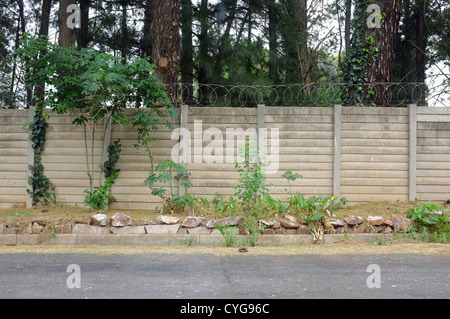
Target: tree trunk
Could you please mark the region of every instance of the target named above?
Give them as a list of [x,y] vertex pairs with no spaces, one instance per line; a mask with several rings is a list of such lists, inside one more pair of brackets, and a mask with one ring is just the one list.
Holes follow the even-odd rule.
[[307,19],[307,0],[300,0],[297,7],[297,13],[300,25],[300,37],[298,47],[298,54],[300,73],[302,80],[303,84],[306,85],[304,92],[309,95],[311,94],[311,90],[310,83],[311,85],[310,71],[310,67],[308,51],[308,35],[307,26],[308,28]]
[[[13,56],[13,60],[14,62],[12,66],[11,78],[10,87],[9,98],[8,102],[9,104],[8,108],[12,109],[15,108],[15,99],[16,101],[15,86],[16,73],[17,65],[16,58],[16,54],[14,51]],[[15,31],[16,32],[15,37],[15,43],[14,50],[17,50],[19,48],[21,35],[20,36],[21,30],[21,20],[23,16],[24,15],[19,12],[19,16],[17,22],[17,27]],[[28,103],[25,107],[25,108],[29,108],[29,107]],[[28,85],[26,88],[28,95]],[[19,5],[19,10],[20,12],[21,8]]]
[[172,102],[176,106],[179,102],[179,93],[178,80],[180,60],[179,56],[180,52],[180,37],[179,33],[180,13],[181,0],[154,0],[153,7],[153,19],[151,28],[152,32],[153,60],[156,65],[156,75],[167,87],[167,93]]
[[416,5],[416,48],[415,46],[416,54],[416,63],[417,81],[420,85],[420,89],[422,93],[421,98],[418,103],[420,105],[426,105],[424,94],[425,90],[425,83],[426,73],[425,75],[426,59],[425,53],[426,47],[426,37],[425,22],[426,0],[417,0]]
[[92,0],[80,0],[80,22],[81,24],[80,29],[77,30],[77,43],[79,48],[87,48],[89,43],[89,12],[91,1]]
[[[20,31],[23,37],[26,31],[26,25],[24,7],[24,1],[22,0],[17,0],[17,2],[19,6]],[[30,108],[33,102],[33,88],[27,85],[26,87],[26,91],[27,103],[26,108]],[[26,73],[30,72],[28,71],[30,70],[25,70]],[[17,35],[19,34],[19,30],[17,30]]]
[[152,53],[152,37],[151,33],[152,13],[152,4],[153,0],[147,0],[146,2],[145,0],[144,16],[143,37],[141,41],[141,56],[144,57],[151,57]]
[[278,26],[277,28],[278,21],[275,0],[271,0],[268,4],[268,30],[269,52],[269,78],[272,80],[274,84],[279,84],[280,80],[279,81],[278,68],[278,47],[277,32]]
[[[229,59],[233,52],[232,51],[230,40],[230,34],[233,22],[235,21],[236,12],[237,0],[233,0],[229,5],[228,9],[229,13],[226,28],[224,33],[220,38],[218,50],[214,67],[214,73],[219,79],[218,84],[222,79],[223,71],[223,67],[225,63],[226,59]],[[225,21],[225,15],[223,19]]]
[[[391,82],[391,72],[393,59],[395,40],[397,35],[401,12],[401,4],[402,0],[379,0],[378,2],[382,14],[386,14],[379,26],[366,29],[366,38],[372,36],[379,51],[378,55],[374,64],[368,69],[368,83],[386,83]],[[370,97],[370,101],[374,103],[378,106],[386,106],[388,102],[389,92],[389,86],[385,85],[378,85],[373,88],[374,90],[373,96]]]
[[251,55],[252,34],[253,23],[252,19],[253,13],[252,7],[251,0],[248,0],[248,20],[247,41],[247,49],[249,53],[247,54],[246,69],[247,73],[250,74],[252,70],[252,53]]
[[193,75],[194,71],[193,54],[193,46],[192,27],[193,17],[192,0],[182,0],[181,15],[182,41],[181,39],[181,61],[180,66],[182,89],[182,102],[189,104],[193,97]]
[[[49,30],[50,15],[51,9],[51,0],[43,0],[42,5],[42,11],[40,25],[39,36],[48,36]],[[35,98],[33,98],[33,105],[37,104],[36,103],[36,99],[40,102],[43,98],[44,93],[45,89],[45,85],[46,84],[42,83],[36,85],[34,94]],[[41,52],[41,55],[45,54],[45,52]]]
[[299,49],[301,34],[299,23],[298,9],[300,0],[288,0],[283,2],[283,10],[282,14],[284,18],[281,21],[281,29],[284,53],[284,63],[285,83],[298,83],[301,81],[301,77],[299,63]]
[[206,86],[209,82],[208,77],[207,64],[209,43],[208,38],[209,21],[208,0],[201,0],[201,4],[199,12],[200,34],[198,38],[199,42],[198,65],[198,71],[199,93],[199,99],[201,103],[205,103],[207,99],[207,91],[208,91]]
[[59,27],[59,45],[63,47],[68,47],[72,45],[76,42],[76,38],[75,29],[70,29],[67,23],[71,13],[67,11],[69,5],[75,4],[75,0],[60,0],[59,3],[58,23]]
[[345,23],[345,48],[346,54],[350,51],[351,35],[351,22],[352,4],[352,0],[346,0],[346,4]]
[[208,0],[202,0],[199,15],[200,24],[199,47],[199,53],[198,76],[198,80],[200,84],[208,84],[207,75],[207,71],[206,66],[208,54],[208,49],[209,45],[208,40],[208,31],[209,27],[208,18]]
[[121,23],[121,41],[120,45],[121,49],[121,56],[123,59],[123,63],[126,64],[128,60],[126,60],[130,53],[131,42],[130,39],[130,34],[128,28],[127,22],[128,16],[127,11],[128,1],[121,1],[120,4],[122,8]]

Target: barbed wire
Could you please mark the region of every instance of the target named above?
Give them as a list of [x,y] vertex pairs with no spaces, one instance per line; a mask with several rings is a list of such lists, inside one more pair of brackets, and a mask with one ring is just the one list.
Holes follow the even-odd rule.
[[[179,96],[178,104],[186,104],[192,106],[219,107],[255,107],[259,104],[264,104],[268,106],[294,106],[303,107],[314,106],[331,107],[338,104],[349,106],[376,106],[405,107],[410,104],[416,104],[420,106],[441,107],[450,107],[450,75],[429,76],[426,83],[411,83],[407,82],[391,83],[373,83],[357,85],[351,85],[344,83],[321,83],[274,85],[231,85],[209,84],[182,84],[166,85],[168,96]],[[0,93],[0,109],[10,107],[7,92]],[[18,100],[14,101],[14,108],[24,108],[23,101]]]
[[166,86],[170,96],[175,96],[178,91],[180,98],[180,103],[195,106],[240,107],[255,107],[259,104],[264,104],[268,106],[333,106],[337,104],[352,106],[380,106],[401,107],[413,104],[424,106],[433,106],[450,107],[450,80],[433,78],[427,80],[427,83],[373,83],[357,85],[351,85],[344,83],[322,83],[279,85],[230,85],[208,84],[179,84]]

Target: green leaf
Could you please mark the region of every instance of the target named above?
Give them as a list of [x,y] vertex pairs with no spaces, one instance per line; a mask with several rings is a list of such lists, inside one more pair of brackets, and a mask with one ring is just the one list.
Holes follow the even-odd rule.
[[324,214],[319,212],[315,214],[310,218],[310,220],[314,220],[313,221],[321,219],[323,216],[324,218]]

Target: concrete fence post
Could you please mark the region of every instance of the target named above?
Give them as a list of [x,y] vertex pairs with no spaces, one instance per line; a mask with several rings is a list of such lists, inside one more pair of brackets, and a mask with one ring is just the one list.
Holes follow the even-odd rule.
[[265,126],[265,105],[263,104],[258,104],[257,108],[257,135],[258,157],[258,161],[259,161],[264,164],[265,147],[266,135],[266,131],[264,130]]
[[[33,206],[33,197],[28,194],[27,190],[32,191],[33,191],[32,187],[28,182],[29,178],[30,178],[32,173],[30,169],[30,165],[34,165],[34,151],[32,147],[33,141],[31,141],[29,137],[28,140],[27,161],[27,185],[25,190],[26,194],[26,208],[30,210]],[[29,123],[33,122],[34,117],[35,113],[35,107],[34,105],[30,105],[30,107],[28,111],[28,117]]]
[[[187,146],[188,141],[187,140],[185,136],[181,141],[182,132],[188,129],[188,105],[184,104],[182,104],[180,108],[180,137],[179,163],[182,165],[186,168],[187,168],[188,159]],[[183,177],[179,179],[179,195],[183,197],[186,193],[186,189],[183,187],[181,185],[184,179]]]
[[417,196],[417,135],[417,104],[411,104],[407,107],[409,107],[409,200],[414,201]]
[[338,201],[341,197],[341,161],[342,149],[341,151],[342,143],[341,144],[342,136],[342,105],[335,105],[334,108],[334,154],[333,177],[333,195]]

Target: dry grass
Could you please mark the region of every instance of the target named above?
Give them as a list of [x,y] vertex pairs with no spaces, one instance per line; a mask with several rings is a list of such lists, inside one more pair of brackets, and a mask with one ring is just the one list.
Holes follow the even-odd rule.
[[425,243],[417,241],[407,241],[403,240],[390,242],[384,245],[364,243],[350,240],[343,240],[332,244],[318,245],[286,246],[248,247],[247,252],[243,253],[236,247],[208,246],[202,246],[188,247],[179,245],[163,246],[81,246],[49,245],[27,246],[23,245],[13,246],[0,246],[0,254],[25,253],[51,254],[58,253],[108,255],[139,254],[200,254],[223,255],[344,255],[367,254],[371,255],[392,254],[409,254],[450,256],[450,244]]
[[[27,209],[24,207],[17,207],[0,210],[0,223],[5,222],[12,217],[21,221],[25,221],[30,220],[35,217],[45,217],[49,222],[58,218],[77,220],[88,220],[90,216],[98,212],[104,213],[110,217],[119,211],[115,210],[103,211],[93,210],[89,208],[68,206],[49,206],[39,208]],[[378,202],[374,202],[342,207],[335,212],[337,218],[343,218],[352,215],[362,216],[365,220],[369,215],[375,216],[381,216],[389,220],[391,213],[406,215],[407,209],[415,205],[414,203],[406,202],[389,202],[382,201]],[[135,223],[145,220],[154,220],[160,213],[160,211],[122,210],[120,212],[131,216]],[[213,212],[206,210],[196,215],[211,219],[221,217]],[[189,211],[172,215],[182,219],[189,215]]]
[[[45,217],[49,222],[58,218],[77,220],[83,220],[87,221],[93,215],[97,213],[102,213],[107,215],[110,217],[120,211],[114,210],[107,210],[103,211],[97,210],[93,210],[89,208],[69,206],[50,206],[46,207],[27,209],[24,207],[17,207],[6,209],[0,209],[0,223],[5,222],[12,217],[20,221],[25,221],[37,217]],[[149,211],[119,210],[123,213],[131,216],[134,222],[137,222],[145,220],[153,220],[161,213],[158,211]],[[181,214],[177,214],[181,217]]]
[[[203,254],[226,255],[296,255],[319,254],[323,255],[348,254],[413,254],[450,256],[450,244],[425,243],[418,241],[397,240],[383,245],[363,243],[352,239],[343,240],[334,243],[321,245],[283,246],[261,247],[249,247],[246,253],[239,252],[237,247],[232,248],[217,246],[199,246],[193,247],[177,246],[78,246],[48,245],[26,246],[22,245],[14,246],[0,246],[0,254],[13,253],[68,253],[91,254],[153,254],[157,253],[166,254]],[[35,208],[27,210],[23,206],[0,210],[0,223],[5,222],[12,217],[18,222],[25,223],[35,217],[45,217],[47,221],[52,221],[58,218],[77,220],[88,220],[90,216],[98,212],[89,208],[66,206],[59,206],[55,207]],[[370,215],[382,216],[387,220],[392,213],[405,215],[408,208],[414,206],[414,203],[405,202],[388,202],[380,201],[343,207],[335,212],[337,218],[343,218],[350,215],[356,215],[365,218]],[[132,217],[135,224],[144,220],[153,220],[161,213],[157,211],[122,211],[122,212]],[[202,216],[208,218],[218,218],[212,212],[203,212]],[[117,210],[101,211],[110,217],[118,211]],[[183,219],[188,213],[179,213],[172,215]]]
[[399,214],[405,216],[409,208],[414,206],[416,203],[408,202],[398,202],[379,201],[375,202],[364,203],[348,206],[343,207],[336,211],[337,217],[346,217],[351,215],[360,216],[365,219],[369,216],[381,216],[385,219],[389,219],[391,214]]

